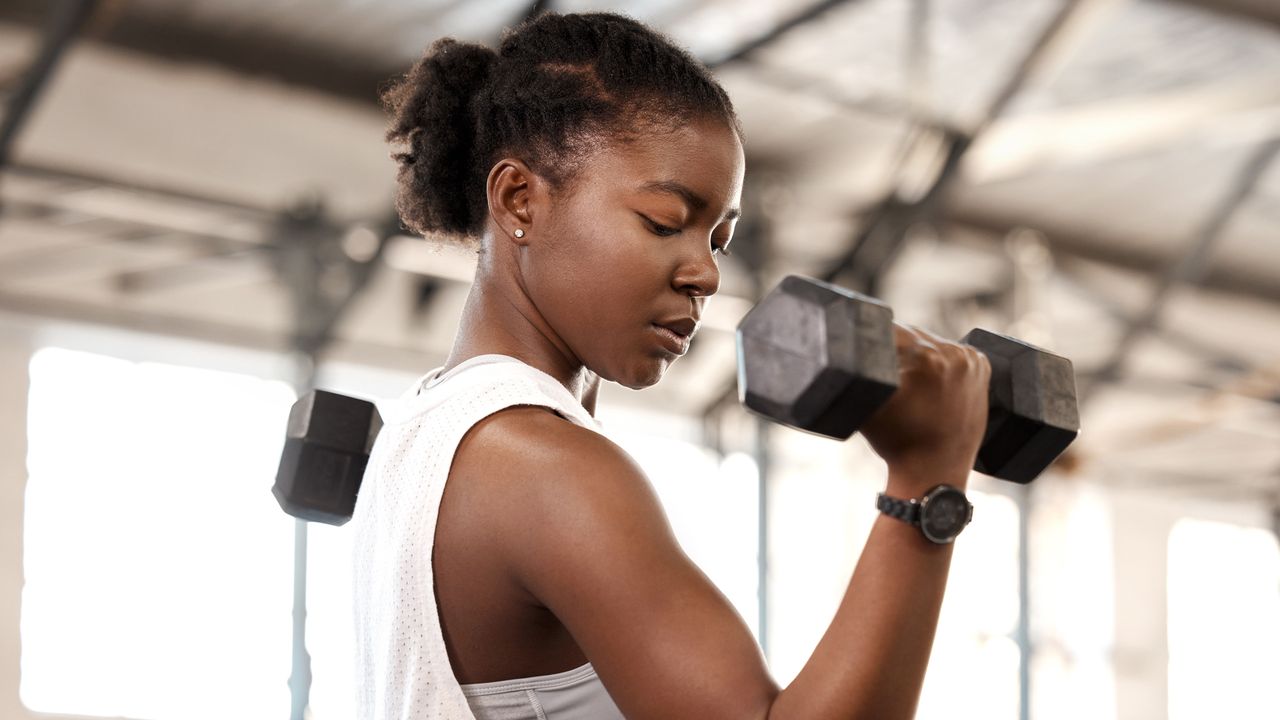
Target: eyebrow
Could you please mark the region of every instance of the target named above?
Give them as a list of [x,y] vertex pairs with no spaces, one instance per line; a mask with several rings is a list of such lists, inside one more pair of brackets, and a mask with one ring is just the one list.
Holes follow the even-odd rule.
[[[663,181],[653,181],[643,184],[640,189],[646,192],[654,192],[674,195],[679,197],[691,208],[696,211],[704,210],[710,204],[705,199],[686,186],[676,181],[670,180]],[[727,211],[721,221],[727,221],[735,219],[741,216],[740,208],[734,208]]]

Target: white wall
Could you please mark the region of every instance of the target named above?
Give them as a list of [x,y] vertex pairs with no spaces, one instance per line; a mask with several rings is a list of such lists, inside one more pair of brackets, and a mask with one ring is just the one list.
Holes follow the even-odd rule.
[[21,649],[20,626],[22,592],[24,585],[23,558],[24,504],[27,477],[27,407],[30,357],[38,346],[39,324],[14,316],[0,313],[0,716],[6,720],[70,720],[70,716],[34,713],[22,705],[19,694]]

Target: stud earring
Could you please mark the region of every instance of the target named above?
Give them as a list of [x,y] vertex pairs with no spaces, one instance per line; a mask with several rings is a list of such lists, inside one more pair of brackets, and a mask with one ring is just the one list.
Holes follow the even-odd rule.
[[526,232],[521,228],[516,228],[513,233],[516,238],[523,238]]

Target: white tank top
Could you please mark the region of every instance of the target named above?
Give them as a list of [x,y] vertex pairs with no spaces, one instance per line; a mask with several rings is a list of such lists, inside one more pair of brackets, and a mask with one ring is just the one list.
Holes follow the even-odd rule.
[[357,710],[359,720],[614,720],[623,718],[590,664],[552,675],[460,686],[451,667],[443,637],[434,590],[432,552],[439,507],[454,453],[461,439],[474,424],[497,411],[518,404],[550,407],[573,423],[600,432],[600,425],[566,388],[549,375],[517,359],[502,355],[484,355],[468,359],[441,376],[439,367],[419,379],[399,399],[377,403],[384,424],[373,447],[352,518]]

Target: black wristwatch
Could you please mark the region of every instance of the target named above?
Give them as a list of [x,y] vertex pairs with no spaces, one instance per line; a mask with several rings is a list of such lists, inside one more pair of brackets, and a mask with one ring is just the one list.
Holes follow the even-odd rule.
[[877,497],[877,508],[885,514],[918,527],[926,539],[937,544],[947,544],[952,542],[972,519],[973,507],[961,490],[950,485],[942,484],[931,489],[918,499],[903,500],[880,493]]

